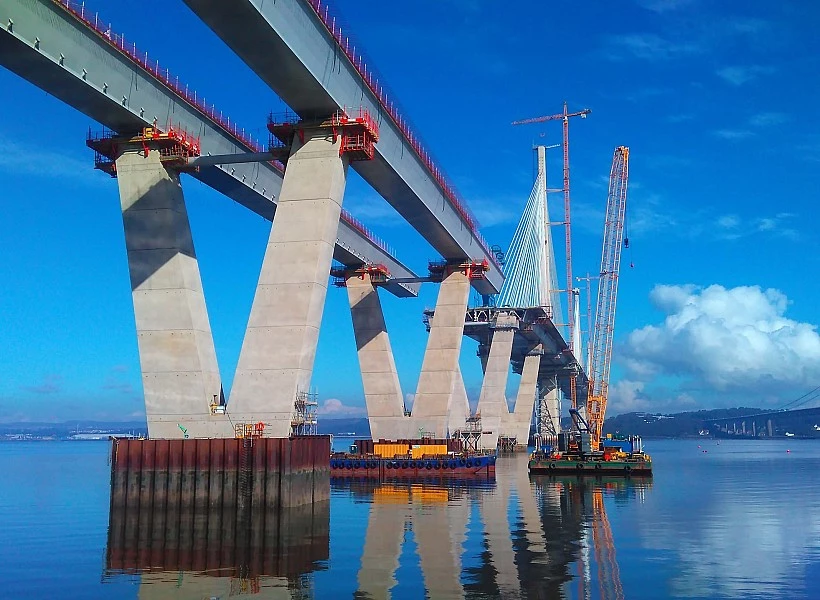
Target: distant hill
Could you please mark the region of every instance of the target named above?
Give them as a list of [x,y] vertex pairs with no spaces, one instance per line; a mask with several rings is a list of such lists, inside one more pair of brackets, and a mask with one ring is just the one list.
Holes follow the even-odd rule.
[[667,414],[655,414],[640,412],[625,413],[606,419],[603,429],[604,434],[609,433],[616,433],[640,435],[644,437],[666,437],[670,438],[698,436],[705,420],[728,418],[746,415],[773,412],[765,409],[744,407],[737,408],[705,410]]

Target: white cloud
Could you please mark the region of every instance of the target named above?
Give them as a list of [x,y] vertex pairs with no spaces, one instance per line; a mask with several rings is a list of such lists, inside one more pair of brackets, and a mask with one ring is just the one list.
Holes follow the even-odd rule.
[[381,226],[393,226],[402,224],[406,222],[392,206],[385,200],[379,196],[367,194],[368,195],[353,195],[345,200],[345,209],[349,211],[353,216],[367,223],[377,223]]
[[755,135],[753,131],[742,129],[721,129],[713,132],[714,135],[727,140],[736,141],[747,139]]
[[749,121],[750,125],[757,127],[766,127],[785,123],[788,119],[787,115],[777,112],[762,112],[752,116]]
[[658,13],[662,13],[677,10],[685,7],[694,4],[696,0],[637,0],[639,5],[644,8]]
[[717,223],[719,227],[727,229],[732,229],[737,228],[740,223],[739,218],[735,215],[725,215],[718,218]]
[[[757,286],[744,286],[728,289],[716,284],[703,288],[692,285],[657,285],[651,293],[650,299],[655,307],[666,315],[662,323],[643,327],[630,333],[622,350],[623,364],[631,374],[631,379],[647,383],[655,377],[680,379],[687,390],[748,393],[760,398],[766,393],[778,394],[786,390],[797,390],[816,383],[820,376],[820,336],[815,325],[795,321],[784,316],[789,302],[784,293],[774,289],[762,289]],[[624,402],[638,405],[645,387],[633,383],[628,387],[625,382],[623,392]],[[723,396],[716,394],[709,399],[718,404]],[[729,405],[735,399],[724,398]]]
[[483,198],[473,199],[469,200],[469,207],[482,227],[489,227],[506,224],[517,223],[521,215],[522,210],[527,198],[523,193],[520,197],[512,198],[506,198],[484,199]]
[[678,42],[650,33],[636,33],[609,37],[611,51],[608,56],[613,59],[622,59],[625,53],[635,58],[652,61],[668,60],[690,56],[702,53],[705,49],[700,43],[688,41]]
[[318,415],[329,417],[366,417],[367,413],[365,407],[361,406],[352,406],[344,404],[341,400],[334,398],[328,398],[318,408]]
[[716,71],[717,76],[733,86],[740,86],[757,79],[761,76],[775,73],[772,67],[757,65],[749,65],[747,66],[727,66]]
[[93,153],[89,152],[87,156],[87,161],[29,144],[23,144],[0,137],[0,171],[14,174],[33,175],[40,177],[51,177],[64,181],[68,180],[85,185],[102,185],[106,182],[110,181],[110,177],[94,169],[93,164]]

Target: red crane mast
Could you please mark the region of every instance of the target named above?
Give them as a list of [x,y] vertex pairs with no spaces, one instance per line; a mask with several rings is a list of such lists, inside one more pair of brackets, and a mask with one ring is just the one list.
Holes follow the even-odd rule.
[[[564,206],[565,244],[567,286],[566,290],[567,296],[568,334],[568,346],[571,352],[575,352],[573,341],[575,325],[574,320],[574,300],[572,268],[571,229],[569,143],[568,128],[569,118],[578,116],[584,118],[591,113],[590,109],[584,109],[569,114],[567,105],[564,101],[562,113],[514,121],[511,125],[518,125],[539,123],[562,119],[563,127],[563,184]],[[572,408],[576,408],[575,376],[571,380],[571,402]]]
[[587,406],[587,415],[593,450],[599,449],[602,429],[606,412],[613,340],[620,262],[623,242],[628,179],[628,170],[629,148],[620,145],[615,150],[611,169],[605,219],[601,267],[594,327],[593,331],[591,360]]

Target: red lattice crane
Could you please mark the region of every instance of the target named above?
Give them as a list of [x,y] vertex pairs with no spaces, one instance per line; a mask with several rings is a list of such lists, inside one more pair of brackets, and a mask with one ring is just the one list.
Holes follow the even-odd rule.
[[592,346],[587,407],[587,417],[593,450],[599,450],[602,429],[606,413],[618,285],[621,254],[624,238],[625,213],[627,194],[629,148],[620,145],[615,150],[611,169],[605,219],[601,267],[594,327],[592,331]]
[[[511,125],[518,125],[539,123],[556,120],[563,120],[563,139],[562,143],[563,155],[563,185],[564,207],[565,244],[567,288],[568,344],[570,351],[575,352],[573,345],[575,324],[573,307],[574,302],[572,267],[570,200],[570,179],[568,126],[569,118],[578,116],[584,118],[591,113],[590,108],[571,113],[568,112],[567,103],[563,102],[563,113],[514,121]],[[576,408],[575,376],[571,380],[571,401],[572,409]]]

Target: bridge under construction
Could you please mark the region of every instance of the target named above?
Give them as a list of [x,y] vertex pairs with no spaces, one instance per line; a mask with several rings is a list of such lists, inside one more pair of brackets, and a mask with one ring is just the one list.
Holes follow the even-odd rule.
[[[259,115],[271,139],[264,145],[134,43],[84,3],[67,0],[0,0],[0,64],[97,123],[83,141],[91,150],[89,164],[117,180],[150,439],[180,441],[184,446],[157,446],[152,457],[134,455],[121,468],[140,473],[155,463],[169,473],[194,440],[212,440],[206,452],[229,452],[231,461],[254,461],[250,446],[220,444],[219,440],[303,437],[316,434],[316,398],[310,386],[330,281],[347,291],[372,438],[398,440],[455,438],[479,452],[526,449],[534,418],[540,444],[554,444],[562,426],[561,395],[597,444],[605,410],[621,237],[605,238],[597,316],[584,339],[572,263],[568,126],[571,118],[588,116],[589,109],[529,119],[513,123],[562,122],[563,186],[548,188],[545,145],[535,148],[539,168],[520,221],[506,252],[486,242],[470,209],[398,109],[396,100],[321,0],[284,0],[268,3],[185,0],[185,4],[290,108],[285,114]],[[183,191],[189,176],[272,222],[230,394],[224,391]],[[348,170],[353,169],[439,254],[423,274],[415,273],[364,224],[343,208]],[[437,303],[423,315],[428,335],[412,409],[406,407],[379,294],[413,298],[422,284],[438,286]],[[469,403],[459,361],[464,337],[475,340],[484,377],[475,409]],[[627,175],[619,170],[619,214],[607,215],[607,226],[621,232]],[[563,220],[551,223],[547,198],[551,191],[563,195]],[[565,269],[558,273],[552,231],[563,227]],[[506,396],[510,371],[521,375],[512,409]],[[202,468],[222,468],[221,455],[199,461]],[[315,467],[312,446],[296,462]],[[297,446],[284,445],[282,466]],[[324,481],[326,464],[311,481]],[[470,306],[471,290],[482,300]]]

